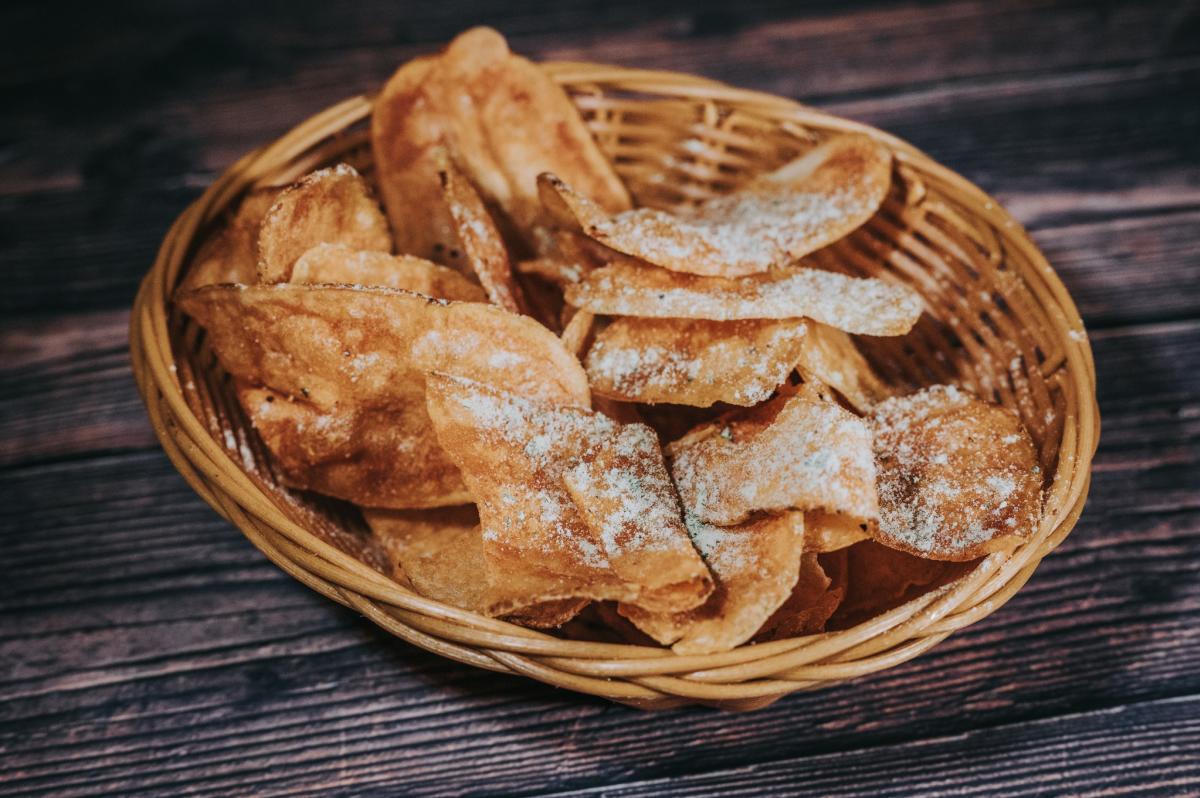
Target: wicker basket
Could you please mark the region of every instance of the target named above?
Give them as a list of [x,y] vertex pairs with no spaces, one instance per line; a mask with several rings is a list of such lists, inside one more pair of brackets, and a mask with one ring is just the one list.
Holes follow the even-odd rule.
[[132,308],[131,344],[134,373],[157,435],[171,460],[196,491],[280,567],[321,594],[356,610],[399,638],[452,659],[649,709],[698,703],[739,710],[758,709],[793,691],[829,685],[903,663],[999,608],[1028,580],[1041,558],[1063,541],[1083,509],[1099,428],[1093,360],[1078,314],[1062,283],[1019,225],[984,192],[894,136],[775,97],[692,76],[578,63],[549,63],[544,66],[569,92],[640,203],[670,206],[708,197],[798,155],[831,131],[865,131],[896,153],[895,189],[872,222],[830,250],[830,262],[850,271],[904,282],[925,295],[929,310],[911,336],[876,343],[867,353],[890,380],[912,386],[953,380],[1018,411],[1039,447],[1047,484],[1044,517],[1032,538],[1011,554],[993,554],[957,580],[849,630],[755,645],[705,656],[678,656],[662,648],[569,640],[466,612],[416,595],[385,576],[355,514],[334,502],[301,497],[281,488],[196,327],[173,311],[169,298],[191,253],[207,229],[249,186],[285,183],[319,166],[343,159],[371,171],[366,125],[373,99],[353,98],[312,117],[276,142],[235,162],[172,226]]

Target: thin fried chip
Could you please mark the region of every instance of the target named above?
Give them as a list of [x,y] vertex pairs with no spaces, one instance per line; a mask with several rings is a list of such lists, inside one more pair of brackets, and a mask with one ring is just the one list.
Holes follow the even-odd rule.
[[[292,484],[371,506],[408,508],[463,503],[465,490],[446,454],[436,444],[424,402],[424,374],[432,368],[470,375],[521,394],[584,407],[590,403],[585,373],[554,335],[530,319],[479,303],[447,303],[405,291],[382,288],[280,284],[259,286],[210,286],[180,295],[177,303],[207,330],[211,345],[226,370],[243,382],[264,387],[291,400],[286,414],[251,401],[245,408],[253,420],[271,420],[264,438],[273,454],[283,459]],[[331,438],[324,426],[343,427],[345,431]],[[381,483],[372,477],[377,473],[389,476]]]
[[749,640],[787,599],[797,582],[803,542],[803,514],[793,513],[776,516],[763,516],[732,527],[719,527],[703,523],[690,515],[687,520],[690,537],[713,573],[715,588],[706,602],[696,609],[677,613],[654,613],[626,604],[620,604],[618,610],[643,632],[681,655],[712,653],[731,649]]
[[710,276],[736,277],[779,268],[836,241],[866,222],[877,211],[889,189],[891,177],[891,156],[886,148],[863,134],[838,135],[793,162],[756,179],[740,189],[673,212],[644,207],[609,215],[582,191],[553,175],[542,175],[542,184],[556,193],[587,235],[618,251],[674,271]]
[[846,628],[894,608],[964,573],[969,566],[965,563],[950,563],[926,559],[870,541],[862,541],[846,549],[847,569],[845,598],[828,624],[833,628]]
[[[483,612],[491,603],[489,577],[483,553],[482,534],[474,505],[426,510],[387,510],[364,508],[363,515],[376,537],[380,539],[393,563],[395,575],[423,596],[474,612]],[[547,602],[529,607],[507,619],[529,626],[551,628],[559,626],[580,611],[583,601]]]
[[314,172],[280,193],[262,220],[258,235],[258,278],[260,282],[275,283],[289,280],[296,260],[314,246],[324,243],[342,243],[354,249],[391,252],[392,242],[387,223],[365,180],[350,165],[340,165]]
[[598,534],[615,572],[624,580],[643,587],[639,606],[648,610],[668,611],[699,606],[713,590],[709,572],[690,542],[675,489],[669,478],[656,435],[647,425],[634,423],[619,427],[613,444],[585,454],[579,463],[564,472],[563,479],[568,493],[587,524]]
[[817,553],[828,553],[844,549],[858,542],[869,538],[871,525],[859,519],[849,515],[826,512],[822,510],[811,510],[806,512],[805,525],[805,550]]
[[699,428],[666,448],[672,460],[672,473],[685,509],[705,522],[726,525],[738,523],[755,511],[778,512],[791,509],[818,509],[847,514],[862,520],[873,520],[877,514],[875,471],[868,424],[838,405],[800,394],[780,397],[736,416]]
[[[433,372],[428,378],[428,408],[441,444],[457,464],[478,505],[483,528],[484,552],[493,581],[492,614],[508,614],[535,603],[566,599],[621,600],[660,608],[668,598],[678,602],[676,608],[693,607],[697,600],[693,582],[695,569],[675,571],[670,575],[645,575],[636,558],[662,548],[678,554],[686,550],[666,537],[684,532],[665,527],[653,531],[623,524],[593,529],[565,488],[564,475],[581,462],[615,465],[622,472],[613,475],[617,491],[651,472],[643,447],[630,447],[617,424],[601,414],[580,408],[552,405],[515,396],[468,379]],[[641,481],[641,487],[659,492],[643,496],[644,510],[658,520],[668,517],[675,508],[655,506],[673,501],[672,494],[660,492],[654,483]],[[588,466],[573,476],[576,490],[590,494],[587,482],[596,469]],[[614,498],[598,488],[588,506],[591,513]],[[629,581],[614,567],[617,562],[629,574],[652,579],[647,583]],[[668,581],[684,573],[684,589]]]
[[577,284],[566,286],[565,296],[568,303],[598,314],[661,318],[694,318],[724,321],[743,319],[792,319],[805,317],[851,333],[880,336],[901,335],[909,331],[923,310],[921,297],[908,288],[873,278],[857,278],[818,269],[799,268],[735,278],[704,277],[673,272],[622,257],[604,267],[590,272]]
[[755,636],[755,640],[760,642],[804,636],[823,632],[826,624],[841,602],[845,586],[835,586],[831,578],[822,567],[817,554],[806,551],[801,556],[799,574],[796,584],[787,600],[771,616]]
[[541,222],[542,212],[537,195],[536,176],[551,170],[579,187],[609,211],[616,212],[630,208],[630,197],[566,93],[541,68],[510,52],[502,36],[492,29],[474,28],[455,38],[440,56],[408,62],[388,81],[375,105],[371,128],[372,144],[383,197],[399,250],[447,263],[458,246],[455,227],[442,201],[433,149],[444,145],[491,208],[496,208],[521,231],[528,231]]
[[279,188],[263,188],[250,191],[242,200],[237,209],[213,235],[207,239],[194,256],[181,290],[188,290],[205,285],[225,283],[254,283],[257,278],[257,240],[260,223],[280,192]]
[[513,274],[507,249],[500,232],[476,190],[443,150],[436,150],[435,155],[445,202],[456,227],[456,231],[465,257],[493,304],[515,313],[528,314],[528,308],[522,291]]
[[746,320],[725,322],[682,319],[648,319],[618,317],[598,334],[584,361],[594,393],[626,401],[649,403],[671,403],[705,407],[720,402],[749,407],[767,399],[787,378],[799,358],[807,324],[802,320]]
[[414,256],[404,255],[391,255],[383,252],[353,249],[342,244],[320,244],[304,253],[295,263],[290,282],[298,284],[341,284],[384,287],[411,291],[435,298],[462,301],[485,302],[487,297],[482,288],[454,270]]
[[797,369],[807,380],[815,380],[832,388],[840,394],[854,410],[863,415],[869,414],[874,405],[892,395],[893,391],[882,381],[855,345],[847,333],[828,325],[812,322],[809,327],[808,334],[803,341]]
[[953,386],[937,386],[879,404],[873,417],[874,445],[879,478],[880,519],[877,540],[889,546],[934,560],[967,561],[994,551],[1010,548],[1036,531],[1041,505],[1041,479],[1035,447],[1016,413],[995,405],[990,405]]

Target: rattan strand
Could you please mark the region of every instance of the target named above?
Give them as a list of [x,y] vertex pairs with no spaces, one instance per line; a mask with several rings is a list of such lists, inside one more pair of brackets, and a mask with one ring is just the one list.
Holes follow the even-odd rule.
[[224,442],[225,428],[243,424],[203,348],[200,332],[171,311],[170,296],[201,236],[248,187],[286,183],[319,166],[343,159],[370,170],[365,125],[373,98],[354,97],[313,116],[277,141],[238,160],[172,225],[134,303],[130,333],[134,374],[155,430],[173,464],[197,493],[282,569],[317,592],[356,610],[388,632],[414,645],[468,665],[530,678],[649,710],[697,703],[733,710],[758,709],[791,692],[823,687],[901,664],[998,609],[1030,578],[1039,561],[1064,540],[1082,511],[1099,431],[1094,365],[1080,318],[1064,286],[1019,224],[995,201],[967,181],[892,135],[767,94],[742,90],[695,76],[561,61],[544,66],[569,92],[638,201],[671,207],[713,196],[803,151],[833,131],[859,131],[874,136],[895,152],[897,187],[876,219],[829,251],[844,269],[900,281],[923,293],[930,308],[929,319],[903,341],[880,341],[869,354],[890,379],[912,385],[952,379],[1019,412],[1038,444],[1049,476],[1043,518],[1030,540],[1009,554],[993,554],[959,580],[848,630],[756,645],[718,654],[682,657],[655,647],[567,640],[474,614],[418,596],[316,535],[259,470],[250,473]]

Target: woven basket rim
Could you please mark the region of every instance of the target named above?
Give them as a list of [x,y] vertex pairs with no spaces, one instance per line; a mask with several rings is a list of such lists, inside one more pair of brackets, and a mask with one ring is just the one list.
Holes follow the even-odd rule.
[[1020,277],[1038,295],[1062,340],[1066,413],[1056,472],[1047,487],[1040,530],[1012,553],[989,554],[976,568],[954,582],[852,628],[814,636],[747,645],[719,654],[681,656],[661,647],[567,640],[423,598],[330,545],[290,520],[249,478],[186,403],[176,372],[169,323],[170,298],[197,237],[241,192],[283,166],[299,165],[316,143],[338,134],[369,116],[374,95],[355,96],[313,115],[270,144],[248,153],[229,167],[171,226],[134,302],[129,330],[134,375],[159,441],[177,469],[202,498],[242,532],[280,568],[318,592],[360,612],[401,639],[452,659],[499,672],[519,673],[544,682],[646,708],[666,708],[690,702],[753,710],[793,691],[822,686],[887,668],[917,656],[949,635],[997,610],[1026,582],[1042,558],[1065,538],[1083,510],[1099,429],[1093,357],[1078,312],[1065,287],[1022,226],[982,189],[892,134],[779,97],[690,74],[576,62],[545,62],[541,66],[560,83],[571,88],[605,87],[663,97],[715,101],[750,110],[776,123],[867,133],[891,148],[898,161],[920,169],[922,176],[958,198],[1031,264]]

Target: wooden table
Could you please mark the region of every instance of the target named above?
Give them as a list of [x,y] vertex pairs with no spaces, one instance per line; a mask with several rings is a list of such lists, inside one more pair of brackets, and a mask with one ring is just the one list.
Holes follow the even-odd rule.
[[[1195,3],[942,2],[925,5],[760,3],[701,0],[531,3],[353,3],[176,3],[32,4],[0,10],[6,38],[0,149],[0,518],[0,793],[45,795],[574,794],[952,794],[1200,793],[1200,14]],[[993,192],[1029,227],[1081,306],[1096,354],[1104,428],[1089,505],[1075,532],[1006,608],[905,666],[833,690],[797,695],[748,716],[697,710],[653,715],[449,663],[398,642],[286,577],[191,493],[156,445],[132,383],[126,351],[127,305],[169,222],[233,159],[342,97],[375,88],[397,64],[478,21],[499,25],[519,50],[540,58],[587,59],[691,71],[803,100],[896,132]]]

